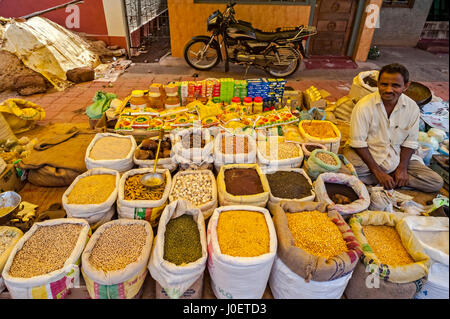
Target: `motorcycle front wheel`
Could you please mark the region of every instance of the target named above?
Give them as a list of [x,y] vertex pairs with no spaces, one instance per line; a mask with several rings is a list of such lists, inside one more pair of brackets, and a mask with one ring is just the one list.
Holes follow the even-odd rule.
[[212,47],[211,46],[207,47],[209,41],[205,39],[196,39],[194,40],[190,40],[185,47],[184,52],[184,57],[186,61],[189,65],[195,69],[200,70],[209,70],[215,66],[219,63],[219,54],[216,48]]
[[278,78],[282,78],[290,76],[296,72],[300,65],[300,55],[293,49],[289,47],[284,47],[282,48],[278,48],[276,53],[274,50],[269,55],[274,62],[270,63],[265,70],[272,76]]

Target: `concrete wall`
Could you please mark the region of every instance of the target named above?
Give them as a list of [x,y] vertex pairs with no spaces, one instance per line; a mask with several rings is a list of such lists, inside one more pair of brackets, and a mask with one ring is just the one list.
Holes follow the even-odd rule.
[[382,7],[380,15],[380,27],[375,30],[373,37],[372,45],[387,46],[396,46],[415,47],[420,38],[423,29],[430,9],[432,4],[433,0],[415,0],[413,8]]

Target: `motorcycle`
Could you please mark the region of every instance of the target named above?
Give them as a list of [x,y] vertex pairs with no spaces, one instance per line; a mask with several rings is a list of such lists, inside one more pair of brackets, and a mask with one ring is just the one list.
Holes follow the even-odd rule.
[[[211,36],[195,36],[187,43],[184,49],[184,58],[191,67],[198,70],[210,70],[223,60],[225,64],[225,71],[229,72],[229,62],[245,66],[247,71],[251,65],[262,69],[272,76],[280,78],[287,77],[296,72],[303,57],[307,58],[302,41],[318,32],[314,26],[300,26],[293,28],[277,28],[275,32],[264,32],[253,27],[251,23],[234,19],[236,2],[229,2],[223,14],[218,10],[209,16],[207,23],[207,30],[212,32]],[[224,45],[224,58],[221,50]],[[219,36],[223,41],[219,45]]]

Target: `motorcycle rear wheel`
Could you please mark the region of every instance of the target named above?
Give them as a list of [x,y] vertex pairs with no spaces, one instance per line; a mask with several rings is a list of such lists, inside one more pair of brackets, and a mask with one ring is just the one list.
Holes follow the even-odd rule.
[[[280,66],[270,65],[266,68],[266,72],[272,76],[276,78],[282,78],[287,77],[293,74],[299,69],[300,63],[301,58],[299,54],[293,49],[289,47],[284,47],[279,49],[280,60],[290,60],[290,64],[285,67]],[[275,58],[276,57],[274,52],[273,54]]]
[[194,40],[190,40],[186,45],[184,51],[184,57],[187,63],[193,68],[197,70],[210,70],[219,63],[219,54],[216,48],[211,46],[203,53],[209,41],[205,39],[196,39]]

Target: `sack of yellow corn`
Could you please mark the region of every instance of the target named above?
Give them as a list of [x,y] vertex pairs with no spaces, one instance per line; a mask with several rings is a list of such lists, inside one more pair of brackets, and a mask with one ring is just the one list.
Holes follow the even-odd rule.
[[361,246],[363,251],[356,275],[353,276],[348,285],[345,294],[349,298],[396,298],[400,299],[411,298],[420,290],[425,281],[430,264],[430,260],[420,243],[406,223],[391,213],[379,211],[364,211],[364,212],[353,215],[349,222],[356,239]]
[[352,232],[339,213],[333,210],[327,212],[327,205],[323,203],[311,202],[300,202],[282,201],[271,210],[278,239],[277,259],[272,270],[270,282],[272,292],[275,298],[340,298],[342,295],[362,252],[360,245],[356,242]]
[[82,254],[82,265],[81,272],[86,283],[86,287],[92,299],[130,299],[137,296],[143,284],[147,274],[147,264],[151,253],[153,238],[153,231],[149,223],[141,220],[120,219],[105,223],[96,230]]
[[[269,198],[270,188],[266,177],[258,164],[229,164],[221,167],[221,168],[217,176],[217,185],[219,202],[220,206],[233,205],[245,205],[265,207]],[[254,179],[250,180],[251,176],[244,178],[240,173],[228,175],[236,178],[227,178],[227,170],[235,170],[256,170],[259,181]],[[236,188],[234,195],[231,192]],[[237,187],[236,183],[241,187]]]

